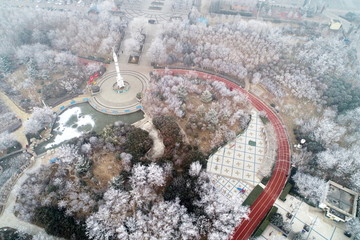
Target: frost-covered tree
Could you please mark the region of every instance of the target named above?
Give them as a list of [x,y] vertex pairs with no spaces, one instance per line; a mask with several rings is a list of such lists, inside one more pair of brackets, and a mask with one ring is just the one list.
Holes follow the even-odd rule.
[[198,226],[200,231],[204,231],[207,233],[208,239],[214,240],[219,239],[228,239],[233,232],[236,226],[240,223],[241,219],[247,217],[248,209],[240,204],[237,199],[233,199],[229,201],[211,185],[211,183],[205,181],[208,177],[205,172],[202,172],[199,180],[201,184],[200,184],[199,188],[200,196],[200,200],[196,202],[196,205],[203,207],[205,213],[208,219],[203,221],[198,221]]
[[15,145],[16,144],[16,140],[13,134],[8,133],[10,132],[4,131],[6,132],[0,133],[0,152],[1,152]]
[[48,107],[38,108],[39,107],[34,107],[33,112],[29,119],[24,123],[24,129],[25,133],[36,133],[42,129],[45,128],[49,127],[49,124],[53,122],[56,116],[55,115],[53,111]]
[[321,201],[324,196],[326,189],[326,182],[320,178],[315,176],[312,176],[308,174],[300,172],[298,172],[293,176],[293,180],[295,181],[297,189],[298,189],[299,193],[313,203],[316,204]]
[[[215,189],[210,183],[207,175],[202,169],[200,162],[196,162],[191,165],[189,172],[197,182],[197,187],[192,191],[198,191],[199,196],[199,200],[194,199],[194,203],[198,208],[203,209],[200,216],[189,214],[188,209],[181,204],[182,199],[176,198],[166,201],[162,198],[155,197],[154,188],[163,186],[164,182],[158,180],[164,179],[164,173],[161,167],[153,163],[148,166],[139,165],[135,165],[132,171],[132,175],[130,181],[133,189],[128,192],[111,188],[105,192],[103,204],[99,206],[99,210],[87,219],[86,224],[88,234],[91,239],[104,239],[108,238],[123,239],[201,239],[202,236],[206,236],[210,239],[227,239],[231,234],[237,225],[247,214],[247,208],[224,199]],[[146,198],[140,196],[146,196]]]
[[111,238],[128,240],[137,239],[197,239],[199,235],[196,227],[194,223],[195,220],[186,213],[186,209],[180,205],[178,201],[173,202],[165,201],[161,201],[154,204],[145,212],[140,210],[133,211],[133,207],[129,202],[131,203],[131,195],[119,190],[109,189],[104,196],[104,204],[99,207],[99,211],[88,218],[86,222],[88,234],[91,239],[106,239]]
[[68,92],[74,94],[79,92],[78,79],[72,78],[65,79],[65,78],[60,82],[60,86],[61,86]]
[[125,40],[125,52],[133,56],[138,56],[141,54],[140,49],[141,51],[141,46],[144,44],[145,36],[144,32],[147,21],[146,19],[142,17],[137,17],[139,18],[134,18],[129,24],[129,32],[131,33],[131,37],[129,39]]
[[350,181],[351,181],[351,184],[355,191],[360,191],[360,172],[358,171],[356,171],[356,172],[352,174]]
[[0,74],[6,75],[10,73],[14,67],[13,64],[12,60],[9,56],[5,55],[0,55]]
[[[248,99],[243,93],[230,89],[223,83],[216,81],[209,80],[210,76],[204,76],[202,80],[195,74],[191,73],[183,75],[174,75],[170,72],[163,75],[154,71],[148,89],[143,99],[143,103],[147,113],[151,116],[162,115],[169,115],[176,116],[179,121],[185,123],[186,131],[191,142],[198,145],[198,134],[203,133],[210,134],[209,139],[211,139],[211,149],[226,140],[232,139],[237,134],[240,129],[245,129],[249,123],[250,117],[248,113]],[[207,104],[201,104],[202,94],[208,92],[207,97],[217,100]],[[213,138],[217,131],[217,138]]]
[[35,240],[55,240],[56,238],[47,234],[43,232],[38,232],[40,233],[34,234],[32,239]]
[[211,108],[206,114],[205,112],[205,121],[212,125],[217,125],[219,121],[218,113],[215,109]]
[[163,40],[159,38],[156,38],[152,43],[149,49],[148,50],[147,55],[152,61],[156,60],[156,63],[161,64],[159,65],[165,64],[167,57],[166,48],[163,43]]
[[89,170],[91,166],[91,162],[89,158],[83,157],[79,157],[75,165],[77,167],[75,167],[78,174],[83,174],[89,171]]
[[317,141],[321,143],[326,146],[329,146],[339,141],[346,131],[346,128],[340,125],[336,122],[334,118],[336,114],[336,112],[329,109],[326,109],[321,117],[316,118],[314,117],[307,120],[300,119],[296,123],[301,126],[302,132],[309,134]]
[[197,162],[192,163],[190,166],[189,174],[192,176],[199,176],[200,173],[202,169],[202,164],[201,166],[200,162],[197,161]]
[[125,49],[125,53],[126,53],[132,56],[139,56],[141,54],[140,51],[141,47],[141,43],[135,39],[131,38],[124,40]]
[[82,153],[86,154],[90,154],[92,150],[92,145],[90,143],[86,143],[82,145],[80,149]]
[[205,103],[208,103],[212,101],[212,94],[207,90],[205,90],[201,95],[201,101]]
[[354,239],[358,240],[359,238],[360,240],[360,219],[358,218],[354,218],[350,220],[346,223],[347,231],[351,233],[352,234],[353,234]]
[[82,158],[80,154],[79,153],[79,149],[74,145],[67,144],[60,146],[57,150],[56,155],[60,160],[62,163],[69,164],[73,163],[80,158]]
[[132,189],[131,193],[134,200],[136,204],[142,204],[151,202],[158,198],[155,190],[159,187],[163,186],[165,183],[163,169],[159,166],[153,163],[152,163],[147,167],[139,164],[135,165],[132,169],[132,176],[130,177],[130,181]]
[[132,155],[128,153],[123,152],[120,154],[121,162],[122,160],[122,165],[124,168],[124,170],[129,172],[131,169],[132,165],[131,161],[133,157]]

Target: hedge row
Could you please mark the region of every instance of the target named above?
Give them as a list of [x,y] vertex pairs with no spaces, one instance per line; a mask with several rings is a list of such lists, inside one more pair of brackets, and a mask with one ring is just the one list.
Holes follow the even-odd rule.
[[257,185],[248,196],[245,200],[242,205],[247,206],[248,206],[252,205],[259,196],[262,193],[263,189],[260,185]]
[[261,235],[267,227],[269,225],[271,217],[277,212],[278,208],[275,206],[273,206],[270,210],[267,215],[263,220],[256,230],[253,234],[252,236],[254,237],[258,237],[261,236]]

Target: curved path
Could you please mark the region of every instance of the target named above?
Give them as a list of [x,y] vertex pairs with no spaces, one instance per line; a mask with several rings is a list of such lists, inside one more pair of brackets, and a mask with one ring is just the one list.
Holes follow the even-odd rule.
[[[220,77],[201,72],[196,72],[198,76],[204,79],[219,81],[223,82],[232,89],[235,89],[247,95],[253,106],[259,111],[265,111],[269,120],[273,126],[276,134],[278,147],[276,164],[271,177],[264,190],[256,200],[250,207],[249,219],[244,219],[236,229],[232,237],[233,240],[244,240],[249,239],[251,235],[264,218],[275,202],[285,185],[290,171],[290,148],[286,131],[281,121],[276,114],[272,111],[270,107],[257,98],[257,97],[246,91],[234,83]],[[174,74],[185,74],[192,71],[179,69],[169,69]],[[157,72],[161,73],[165,70],[156,70]]]
[[[21,119],[22,123],[24,123],[30,116],[30,114],[24,111],[9,98],[6,94],[1,91],[0,92],[0,98],[4,103],[12,112],[16,114],[17,118]],[[22,124],[20,128],[19,128],[13,132],[15,135],[17,140],[22,146],[23,147],[28,144],[27,140],[23,132],[24,131],[23,124]]]

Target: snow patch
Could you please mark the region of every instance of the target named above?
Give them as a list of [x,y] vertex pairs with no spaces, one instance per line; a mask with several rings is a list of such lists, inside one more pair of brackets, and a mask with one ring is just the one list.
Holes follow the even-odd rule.
[[[76,107],[68,109],[59,115],[59,119],[57,121],[59,125],[54,130],[56,136],[53,141],[45,146],[45,149],[48,149],[54,146],[71,139],[77,137],[81,136],[84,132],[88,132],[92,130],[95,126],[95,122],[91,115],[83,115],[80,107]],[[86,126],[87,125],[92,127],[87,131],[81,129]],[[74,118],[76,121],[74,122],[70,121]]]

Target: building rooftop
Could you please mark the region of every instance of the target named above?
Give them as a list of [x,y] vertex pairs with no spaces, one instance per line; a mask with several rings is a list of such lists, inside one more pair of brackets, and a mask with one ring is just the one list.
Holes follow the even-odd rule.
[[337,31],[338,30],[342,27],[342,23],[338,20],[334,19],[332,19],[330,23],[330,29],[333,30]]
[[326,195],[324,204],[328,207],[329,207],[330,213],[340,218],[345,220],[348,217],[355,217],[356,215],[356,211],[358,196],[360,196],[356,192],[344,187],[341,185],[331,181],[329,181],[328,184],[328,189]]
[[354,195],[351,194],[343,190],[333,186],[334,185],[329,185],[329,188],[327,196],[326,201],[335,206],[350,214],[352,213],[353,204],[354,200]]

